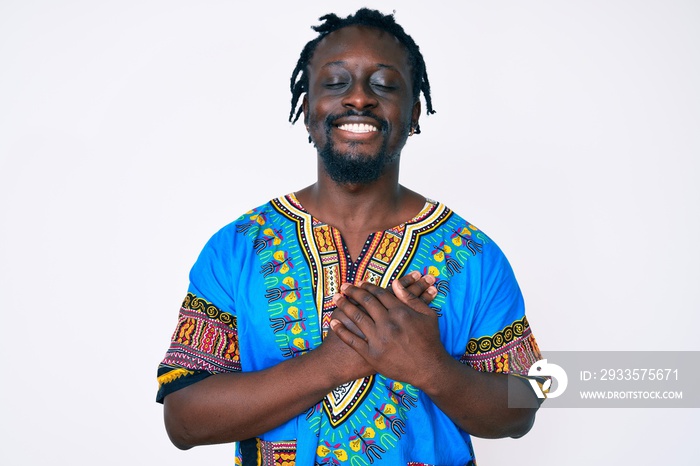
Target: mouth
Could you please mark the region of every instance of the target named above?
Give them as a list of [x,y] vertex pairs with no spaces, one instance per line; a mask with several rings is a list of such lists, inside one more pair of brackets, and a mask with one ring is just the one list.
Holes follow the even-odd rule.
[[358,134],[376,132],[379,130],[378,127],[371,124],[363,123],[344,123],[346,124],[335,125],[338,129],[349,132]]

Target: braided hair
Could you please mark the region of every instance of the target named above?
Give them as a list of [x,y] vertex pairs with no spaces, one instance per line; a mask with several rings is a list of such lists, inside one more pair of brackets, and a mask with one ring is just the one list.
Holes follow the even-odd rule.
[[[422,91],[426,102],[427,114],[435,113],[432,106],[429,81],[424,60],[418,46],[415,42],[394,19],[393,15],[385,15],[379,11],[362,8],[352,15],[342,18],[332,13],[323,16],[318,19],[324,23],[311,28],[320,34],[306,44],[301,53],[290,80],[290,89],[292,94],[289,121],[293,124],[298,120],[303,110],[299,102],[301,95],[308,91],[309,83],[307,68],[317,46],[328,34],[348,26],[357,25],[372,27],[391,33],[407,49],[409,63],[412,72],[413,96],[416,101]],[[416,134],[420,133],[420,128],[418,124],[415,129]]]

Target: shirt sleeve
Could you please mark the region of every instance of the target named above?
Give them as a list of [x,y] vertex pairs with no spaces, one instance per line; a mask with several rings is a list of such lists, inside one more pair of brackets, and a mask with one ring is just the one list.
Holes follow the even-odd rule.
[[513,271],[505,256],[495,244],[490,243],[489,257],[485,257],[481,277],[481,287],[480,300],[476,309],[468,343],[460,361],[480,371],[503,373],[521,376],[527,376],[530,366],[540,359],[541,355],[525,314],[524,301]]
[[188,291],[180,309],[176,326],[172,336],[170,346],[158,368],[158,390],[156,401],[162,403],[166,395],[199,381],[213,374],[240,371],[241,369],[236,316],[233,294],[233,239],[229,228],[224,228],[210,239],[190,272],[190,283]]

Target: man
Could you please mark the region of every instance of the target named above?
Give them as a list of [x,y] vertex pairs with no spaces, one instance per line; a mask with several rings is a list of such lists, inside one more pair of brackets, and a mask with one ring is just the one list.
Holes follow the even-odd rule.
[[[421,91],[432,114],[429,84],[422,55],[413,41],[390,16],[364,9],[346,18],[326,14],[316,29],[320,36],[305,46],[292,77],[292,121],[302,116],[311,141],[318,151],[318,182],[252,210],[218,232],[207,244],[190,273],[190,285],[170,348],[159,369],[159,400],[164,403],[166,428],[174,444],[183,449],[202,444],[238,442],[237,464],[466,465],[475,462],[469,434],[490,438],[524,435],[532,426],[536,409],[508,409],[509,378],[525,374],[540,355],[524,314],[521,294],[506,258],[485,234],[444,206],[398,184],[400,153],[409,136],[419,132]],[[526,381],[510,385],[510,396],[536,400]]]

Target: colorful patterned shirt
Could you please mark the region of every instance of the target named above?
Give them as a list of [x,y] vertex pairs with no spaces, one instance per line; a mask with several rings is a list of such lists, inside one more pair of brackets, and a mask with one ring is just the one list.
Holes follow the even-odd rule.
[[[174,391],[216,373],[263,370],[290,358],[298,357],[320,345],[329,330],[330,316],[335,308],[332,299],[343,282],[367,281],[386,288],[395,279],[415,270],[436,276],[437,296],[430,305],[438,317],[441,340],[447,351],[457,360],[477,370],[524,375],[540,355],[525,316],[522,296],[511,268],[502,252],[484,233],[440,203],[428,200],[421,212],[407,223],[370,235],[359,257],[353,262],[338,230],[308,214],[292,193],[251,210],[213,236],[202,251],[190,274],[190,284],[169,349],[158,370],[158,402]],[[308,411],[257,438],[237,443],[236,465],[338,465],[366,466],[374,463],[392,465],[475,465],[470,435],[458,428],[424,393],[409,384],[377,374],[338,386]]]

